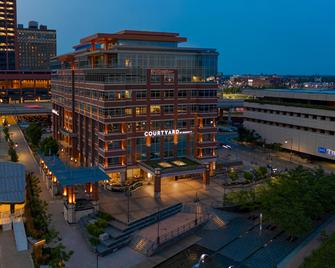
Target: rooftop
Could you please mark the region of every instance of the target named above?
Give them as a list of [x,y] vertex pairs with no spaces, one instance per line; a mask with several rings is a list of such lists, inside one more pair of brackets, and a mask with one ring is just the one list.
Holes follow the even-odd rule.
[[188,40],[184,37],[180,37],[178,33],[161,32],[145,31],[124,30],[116,33],[98,33],[81,39],[80,42],[81,45],[90,43],[91,42],[100,42],[122,40],[137,40],[150,41],[173,42],[185,42]]
[[78,185],[87,183],[91,183],[95,182],[109,179],[108,175],[101,170],[97,167],[83,167],[75,168],[68,166],[61,161],[58,157],[54,156],[44,156],[40,156],[44,163],[50,172],[54,175],[61,186],[65,186]]
[[268,93],[266,92],[277,93],[292,93],[297,94],[295,93],[302,94],[327,94],[334,95],[335,93],[335,89],[326,88],[314,89],[295,88],[293,89],[257,89],[245,90],[249,93],[253,92],[253,91],[257,92],[261,92]]
[[16,163],[8,162],[0,162],[0,203],[24,203],[25,199],[25,188],[26,184],[25,179],[25,169],[24,165]]

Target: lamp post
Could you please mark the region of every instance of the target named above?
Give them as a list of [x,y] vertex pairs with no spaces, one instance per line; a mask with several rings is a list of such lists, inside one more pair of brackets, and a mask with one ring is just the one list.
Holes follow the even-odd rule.
[[157,245],[161,244],[160,243],[160,228],[159,224],[160,218],[160,209],[158,205],[157,212]]
[[127,191],[127,221],[129,225],[130,219],[130,187],[128,184]]

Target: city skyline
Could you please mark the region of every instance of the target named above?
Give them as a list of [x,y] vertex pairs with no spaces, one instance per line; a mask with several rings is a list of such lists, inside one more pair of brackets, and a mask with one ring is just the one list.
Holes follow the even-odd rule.
[[250,3],[243,0],[238,0],[230,3],[215,0],[199,8],[201,1],[177,0],[161,3],[150,0],[136,2],[131,0],[110,2],[106,0],[99,0],[99,5],[95,4],[78,5],[78,0],[69,2],[62,0],[47,3],[41,0],[22,1],[18,0],[18,23],[26,24],[30,20],[37,20],[59,31],[58,54],[70,52],[74,43],[81,37],[96,32],[113,32],[125,29],[178,32],[182,35],[190,37],[187,46],[217,48],[221,55],[219,65],[219,71],[228,74],[286,74],[309,75],[313,74],[330,75],[335,74],[335,56],[332,50],[335,44],[335,36],[331,26],[335,24],[335,18],[330,14],[335,4],[328,0],[314,1],[292,1],[285,0],[280,3],[269,3],[265,0],[261,0]]

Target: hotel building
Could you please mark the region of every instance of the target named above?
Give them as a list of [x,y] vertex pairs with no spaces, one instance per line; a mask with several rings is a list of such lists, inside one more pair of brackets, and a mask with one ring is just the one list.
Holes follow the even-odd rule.
[[[132,31],[127,30],[113,34],[97,34],[81,39],[79,44],[74,47],[74,52],[56,57],[52,74],[53,134],[60,143],[64,152],[83,166],[99,165],[109,176],[122,184],[126,179],[149,176],[159,177],[156,173],[168,168],[171,176],[177,170],[183,170],[187,164],[194,167],[196,162],[206,166],[208,173],[213,174],[215,168],[216,152],[217,87],[214,78],[217,73],[217,62],[218,54],[215,49],[204,49],[180,47],[179,43],[188,41],[175,33]],[[155,194],[160,191],[155,184]]]
[[244,126],[249,129],[254,130],[264,139],[266,143],[277,143],[281,144],[283,148],[290,150],[320,157],[335,160],[335,93],[333,89],[275,89],[271,90],[245,90],[244,93],[254,97],[245,101]]
[[28,28],[24,28],[22,24],[18,24],[17,35],[17,49],[18,65],[18,69],[23,70],[50,70],[50,59],[56,56],[56,31],[48,29],[46,25],[38,25],[38,22],[32,21],[29,24]]
[[16,57],[15,53],[16,43],[16,0],[1,0],[0,3],[0,70],[15,70],[16,66]]

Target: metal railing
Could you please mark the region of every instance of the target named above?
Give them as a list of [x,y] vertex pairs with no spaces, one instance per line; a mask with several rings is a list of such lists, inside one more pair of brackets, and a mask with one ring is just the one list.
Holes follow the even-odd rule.
[[209,220],[210,217],[209,214],[203,214],[205,215],[200,215],[193,220],[169,232],[163,234],[159,236],[159,242],[157,241],[150,241],[151,243],[150,247],[146,250],[147,256],[151,256],[157,249],[157,248],[166,243],[186,233],[191,230],[196,228]]

